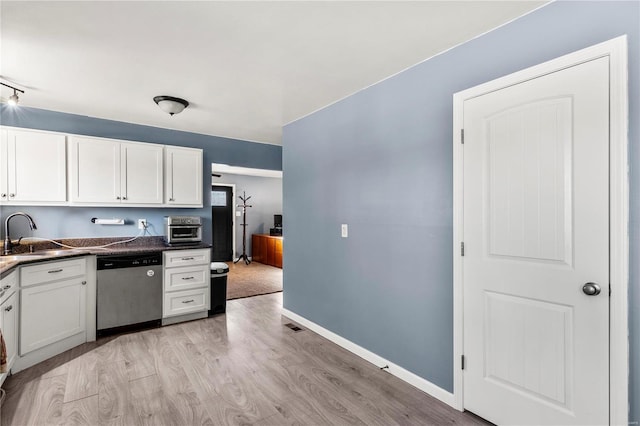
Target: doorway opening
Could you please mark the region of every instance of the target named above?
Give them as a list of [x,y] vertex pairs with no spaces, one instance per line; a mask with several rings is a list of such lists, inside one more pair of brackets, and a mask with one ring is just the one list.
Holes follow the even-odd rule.
[[[211,189],[212,213],[212,261],[221,261],[229,264],[229,271],[227,287],[227,300],[271,293],[282,291],[282,267],[275,267],[267,263],[266,257],[261,256],[262,248],[260,242],[262,237],[269,236],[277,221],[282,218],[282,171],[277,171],[237,167],[213,163],[211,167],[212,175]],[[243,262],[233,263],[242,254],[243,242],[243,228],[246,228],[246,252],[252,262],[248,265]],[[251,197],[249,204],[253,207],[246,209],[246,226],[243,226],[242,208],[238,206],[244,203],[237,196],[244,194]]]

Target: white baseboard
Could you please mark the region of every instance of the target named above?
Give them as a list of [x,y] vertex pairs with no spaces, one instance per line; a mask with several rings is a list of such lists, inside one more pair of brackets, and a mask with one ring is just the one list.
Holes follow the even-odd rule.
[[282,315],[296,322],[310,330],[318,334],[380,368],[386,366],[389,373],[395,376],[435,398],[456,409],[455,401],[453,393],[449,392],[434,384],[362,347],[293,312],[283,308]]

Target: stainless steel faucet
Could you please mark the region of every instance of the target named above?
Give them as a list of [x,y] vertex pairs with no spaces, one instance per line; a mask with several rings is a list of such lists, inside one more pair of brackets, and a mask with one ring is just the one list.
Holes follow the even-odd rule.
[[37,227],[31,216],[23,212],[17,212],[10,215],[6,218],[4,228],[4,232],[5,236],[4,243],[3,255],[7,255],[12,254],[12,250],[15,244],[11,242],[9,227],[9,223],[10,219],[16,216],[23,216],[28,219],[30,229],[33,230],[37,229]]

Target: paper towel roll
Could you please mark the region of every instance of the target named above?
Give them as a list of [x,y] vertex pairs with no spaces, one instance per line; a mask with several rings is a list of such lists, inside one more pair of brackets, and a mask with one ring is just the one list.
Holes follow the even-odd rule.
[[96,218],[92,218],[91,221],[92,222],[96,224],[109,225],[123,225],[125,224],[124,219],[119,218],[105,219]]

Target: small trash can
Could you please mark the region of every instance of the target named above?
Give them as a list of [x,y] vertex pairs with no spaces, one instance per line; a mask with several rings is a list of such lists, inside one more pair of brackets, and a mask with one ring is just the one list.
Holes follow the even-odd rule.
[[210,266],[211,273],[210,286],[210,309],[208,312],[208,316],[212,316],[216,314],[223,313],[226,311],[227,286],[227,276],[229,271],[229,267],[226,263],[220,262],[212,262]]

